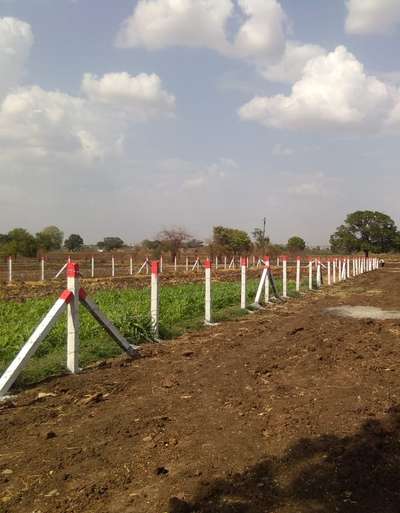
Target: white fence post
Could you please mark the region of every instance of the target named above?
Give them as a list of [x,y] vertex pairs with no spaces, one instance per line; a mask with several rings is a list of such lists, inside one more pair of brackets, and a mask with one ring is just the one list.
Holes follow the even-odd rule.
[[13,261],[11,256],[9,256],[8,259],[8,282],[11,283],[12,283],[13,279]]
[[226,271],[227,267],[227,258],[225,255],[224,260],[224,268]]
[[129,264],[129,274],[132,275],[133,275],[133,259],[134,258],[130,257]]
[[45,259],[43,256],[41,259],[41,281],[45,281]]
[[151,320],[154,333],[158,339],[159,333],[159,262],[154,260],[151,264]]
[[288,257],[286,256],[282,256],[282,264],[283,262],[282,271],[282,296],[283,298],[287,298],[288,297],[287,292],[287,265]]
[[329,257],[327,260],[327,282],[328,286],[331,286],[332,282],[331,277],[331,260]]
[[189,270],[189,259],[186,255],[185,266],[185,271],[188,272]]
[[159,267],[160,274],[163,273],[163,257],[164,256],[160,255],[160,269]]
[[219,265],[218,256],[216,256],[215,259],[215,269],[218,270]]
[[320,257],[317,257],[316,261],[317,265],[316,276],[316,282],[317,288],[320,288],[321,286],[322,281],[321,278],[321,262]]
[[91,277],[94,278],[95,276],[95,260],[93,255],[91,258]]
[[296,292],[300,292],[300,288],[301,272],[301,258],[302,257],[298,256],[296,258]]
[[247,286],[246,288],[247,275],[246,277],[247,269],[246,262],[244,258],[240,258],[241,272],[241,309],[246,309],[247,305]]
[[337,259],[335,258],[333,259],[332,268],[332,283],[335,284],[336,282],[336,275]]
[[115,260],[114,256],[112,256],[112,259],[111,263],[112,267],[111,272],[112,277],[115,277]]
[[67,307],[67,367],[71,373],[77,373],[79,370],[79,356],[80,342],[79,333],[80,329],[79,310],[79,292],[80,288],[79,271],[79,265],[75,263],[69,262],[67,268],[67,290],[73,293],[73,297]]
[[312,290],[313,288],[312,277],[313,279],[313,258],[311,257],[308,258],[309,262],[308,266],[309,274],[309,290]]
[[342,259],[343,258],[339,257],[338,262],[338,280],[339,282],[342,281]]
[[205,324],[212,324],[212,305],[211,274],[211,270],[212,266],[211,261],[207,258],[204,263],[205,273]]
[[264,264],[267,271],[265,279],[265,283],[264,288],[265,286],[264,295],[264,300],[265,304],[268,304],[270,299],[270,279],[269,275],[270,261],[270,257],[268,256],[264,256]]
[[174,271],[176,274],[177,270],[177,256],[175,256],[174,259]]
[[347,259],[346,267],[347,273],[347,278],[349,279],[351,278],[350,267],[350,259],[348,256]]

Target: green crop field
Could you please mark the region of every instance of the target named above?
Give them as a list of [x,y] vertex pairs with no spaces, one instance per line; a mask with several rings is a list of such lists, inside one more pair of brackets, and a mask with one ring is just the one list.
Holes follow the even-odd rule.
[[[150,292],[148,288],[140,289],[110,290],[97,292],[93,298],[104,312],[120,330],[125,337],[132,342],[152,341],[153,337],[149,315],[150,309]],[[160,336],[164,339],[172,339],[187,330],[201,328],[204,315],[204,285],[196,283],[161,287],[160,296]],[[9,364],[54,302],[55,298],[29,299],[24,302],[0,301],[0,373]],[[58,374],[65,371],[66,349],[66,320],[64,315],[42,344],[16,383],[25,384],[36,382],[50,375]],[[81,307],[81,363],[83,367],[93,362],[120,354],[120,349],[86,311]],[[246,313],[240,310],[240,282],[218,282],[213,285],[213,313],[215,321],[222,321]],[[253,302],[258,284],[258,280],[249,280],[247,285],[249,303]],[[290,295],[295,295],[293,282],[288,282],[288,291]],[[278,279],[277,286],[280,291],[281,284]]]

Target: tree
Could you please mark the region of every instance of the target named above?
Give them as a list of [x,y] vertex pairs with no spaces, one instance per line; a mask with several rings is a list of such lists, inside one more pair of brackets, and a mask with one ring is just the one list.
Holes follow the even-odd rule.
[[36,256],[37,250],[37,242],[35,238],[26,230],[22,228],[15,228],[9,232],[6,236],[2,236],[3,245],[2,243],[0,247],[2,255],[7,256],[18,256],[32,257]]
[[338,227],[335,233],[331,235],[330,240],[331,250],[334,252],[341,252],[372,251],[376,253],[387,252],[398,248],[399,233],[393,220],[387,215],[383,213],[375,211],[355,211],[347,216],[344,223]]
[[124,245],[124,241],[119,237],[111,236],[113,237],[105,237],[104,240],[97,243],[98,248],[103,249],[107,251],[109,251],[122,248]]
[[48,251],[57,250],[61,249],[62,243],[64,238],[64,234],[58,227],[54,226],[48,226],[41,231],[36,234],[36,237],[38,248]]
[[158,238],[166,249],[170,252],[171,258],[173,261],[177,256],[181,248],[182,248],[185,242],[186,241],[192,238],[192,237],[184,228],[180,227],[173,227],[171,228],[162,230],[158,235]]
[[71,251],[79,251],[82,247],[84,243],[83,238],[78,234],[72,234],[66,239],[64,244],[67,249]]
[[264,229],[259,228],[255,228],[252,233],[252,236],[256,246],[259,250],[265,251],[266,247],[270,244],[270,239],[269,237],[265,235]]
[[213,229],[213,243],[218,246],[222,246],[223,248],[228,250],[236,254],[248,251],[251,247],[251,241],[248,235],[245,231],[238,229],[219,226],[215,226]]
[[294,252],[297,251],[302,251],[305,249],[306,245],[305,240],[298,236],[292,236],[288,241],[287,245],[288,251]]

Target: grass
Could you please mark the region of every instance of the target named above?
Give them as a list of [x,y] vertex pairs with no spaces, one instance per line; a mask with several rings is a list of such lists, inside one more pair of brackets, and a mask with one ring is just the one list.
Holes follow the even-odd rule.
[[[149,288],[100,291],[96,293],[93,298],[103,311],[119,329],[128,340],[137,343],[154,339],[149,315],[150,309],[150,295]],[[204,285],[196,283],[161,287],[160,294],[161,309],[160,314],[160,335],[162,339],[171,339],[188,330],[199,329],[203,326],[204,310]],[[53,304],[54,298],[30,299],[22,303],[7,301],[0,301],[0,373],[4,370]],[[18,380],[19,385],[37,382],[49,376],[65,372],[66,347],[66,320],[64,315],[43,342]],[[81,346],[80,357],[82,367],[99,360],[120,354],[120,349],[86,311],[81,307]],[[246,313],[239,309],[240,300],[240,282],[215,282],[213,286],[213,313],[215,321],[223,321]],[[250,279],[247,285],[249,303],[253,303],[259,280]],[[288,295],[296,295],[294,284],[288,281]],[[281,291],[281,283],[277,279],[277,288]]]

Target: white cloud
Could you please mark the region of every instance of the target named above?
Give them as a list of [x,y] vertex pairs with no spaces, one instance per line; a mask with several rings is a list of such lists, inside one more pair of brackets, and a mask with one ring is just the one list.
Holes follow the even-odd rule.
[[0,98],[18,84],[23,74],[25,65],[30,53],[33,42],[33,35],[29,24],[15,18],[7,17],[0,19]]
[[[286,14],[277,0],[191,0],[139,0],[132,15],[122,25],[116,39],[116,44],[121,47],[142,47],[152,50],[175,46],[195,47],[212,49],[227,57],[242,59],[252,62],[268,80],[283,82],[296,80],[300,75],[307,60],[323,53],[323,49],[316,45],[309,45],[287,40],[288,22]],[[235,34],[228,34],[229,24],[232,20],[240,24]]]
[[228,45],[225,34],[225,25],[232,12],[233,8],[231,0],[139,0],[131,17],[124,21],[116,40],[117,45],[121,47],[137,47],[142,46],[151,50],[159,49],[169,46],[184,46],[212,48],[225,53],[228,49]]
[[89,100],[95,102],[120,108],[123,113],[133,116],[137,119],[146,120],[150,118],[156,118],[165,113],[173,113],[175,109],[175,97],[164,90],[163,91],[161,79],[155,74],[150,75],[143,73],[136,76],[132,76],[124,72],[122,73],[111,73],[104,75],[101,79],[89,73],[85,74],[82,83],[82,90]]
[[326,50],[319,45],[307,44],[303,44],[292,41],[288,41],[286,45],[284,53],[280,61],[275,64],[260,65],[262,75],[268,80],[276,82],[294,82],[301,77],[305,66],[312,58],[326,54]]
[[46,157],[50,152],[67,155],[79,154],[90,160],[102,157],[111,151],[117,150],[127,123],[143,121],[174,112],[175,98],[164,90],[158,75],[140,75],[136,77],[123,73],[115,73],[98,79],[89,74],[84,75],[82,89],[86,96],[78,97],[55,91],[46,91],[37,86],[20,88],[6,96],[0,106],[0,142],[8,145],[9,149],[16,145],[23,151],[27,151],[33,156],[40,158]]
[[347,0],[346,3],[348,14],[346,21],[346,29],[348,33],[357,34],[383,34],[393,30],[396,26],[400,24],[400,4],[399,0]]
[[259,57],[263,59],[268,57],[279,58],[284,52],[286,37],[286,16],[280,4],[275,0],[238,0],[238,4],[241,9],[245,20],[239,29],[234,42],[234,48],[233,52],[235,56],[244,58],[248,57],[255,58]]
[[395,104],[396,90],[392,87],[372,76],[366,74],[362,64],[350,53],[343,46],[339,46],[332,52],[325,56],[316,57],[308,62],[304,70],[302,78],[293,85],[290,96],[279,95],[268,97],[256,97],[242,107],[239,112],[240,116],[243,120],[255,121],[267,126],[296,129],[305,128],[334,128],[378,131],[387,121]]

